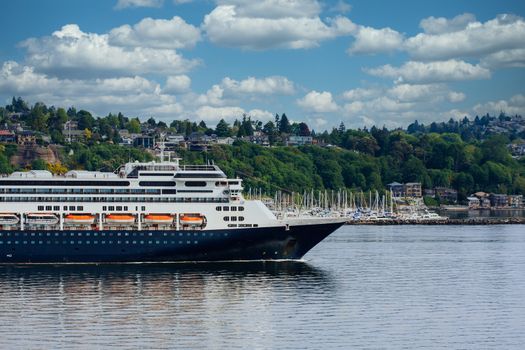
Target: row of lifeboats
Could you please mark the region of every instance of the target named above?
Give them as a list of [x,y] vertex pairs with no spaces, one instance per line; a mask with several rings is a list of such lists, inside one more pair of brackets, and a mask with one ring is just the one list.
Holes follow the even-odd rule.
[[[47,213],[31,213],[26,215],[26,223],[30,225],[55,225],[59,223],[59,218],[55,214]],[[91,214],[67,214],[64,218],[64,224],[75,225],[90,225],[94,223],[96,216]],[[104,223],[116,225],[127,224],[132,224],[136,222],[136,216],[131,214],[106,214]],[[143,224],[158,224],[171,225],[174,221],[175,216],[167,214],[145,214],[143,220]],[[179,218],[179,223],[183,225],[192,226],[201,226],[205,220],[204,216],[196,214],[182,214]],[[15,225],[19,223],[20,219],[16,214],[4,213],[0,213],[0,225]]]

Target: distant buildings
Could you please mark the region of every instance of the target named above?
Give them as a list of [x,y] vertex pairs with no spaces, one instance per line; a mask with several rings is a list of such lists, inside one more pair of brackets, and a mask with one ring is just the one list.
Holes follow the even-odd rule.
[[404,197],[404,185],[400,183],[396,182],[393,182],[387,185],[387,186],[390,191],[391,191],[393,196],[396,197]]
[[146,136],[142,135],[133,139],[133,146],[136,147],[150,148],[150,149],[154,147],[154,137],[150,136]]
[[398,182],[394,182],[387,185],[389,190],[391,191],[394,197],[408,197],[417,198],[422,197],[422,188],[421,183],[417,182],[413,182],[404,184],[396,183]]
[[16,136],[14,132],[7,130],[0,130],[0,142],[5,142],[7,143],[16,141]]
[[313,137],[311,136],[297,136],[293,135],[295,136],[288,136],[286,144],[289,146],[294,146],[309,145],[313,144]]
[[458,199],[458,194],[457,190],[451,188],[443,187],[435,187],[434,189],[434,193],[435,197],[439,198],[440,200],[441,201],[449,203],[457,203]]
[[36,135],[34,132],[30,131],[22,131],[16,134],[16,142],[20,145],[32,145],[36,144]]
[[468,197],[467,196],[468,205],[469,209],[489,209],[493,208],[497,209],[524,208],[523,195],[511,195],[490,193],[490,194],[483,192],[477,192]]

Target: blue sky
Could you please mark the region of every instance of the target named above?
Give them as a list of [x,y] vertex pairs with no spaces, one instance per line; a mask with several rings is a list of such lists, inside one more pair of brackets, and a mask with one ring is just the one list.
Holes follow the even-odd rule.
[[343,121],[348,127],[379,126],[405,126],[414,120],[429,122],[493,113],[525,114],[525,3],[521,1],[393,1],[242,0],[60,0],[40,1],[19,0],[1,3],[3,32],[0,41],[0,102],[6,105],[13,96],[20,96],[32,103],[42,101],[49,105],[84,108],[98,115],[121,111],[126,115],[170,121],[176,119],[204,120],[211,126],[222,118],[231,121],[245,113],[262,121],[271,120],[276,113],[285,113],[294,121],[305,121],[315,130],[329,129]]

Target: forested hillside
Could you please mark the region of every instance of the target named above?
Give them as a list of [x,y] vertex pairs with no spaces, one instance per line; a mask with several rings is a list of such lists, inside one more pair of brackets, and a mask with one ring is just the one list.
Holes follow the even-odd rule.
[[[168,124],[151,118],[145,122],[118,114],[110,114],[104,117],[93,117],[88,111],[50,107],[40,102],[30,107],[21,98],[13,99],[13,103],[0,110],[0,128],[23,128],[36,133],[38,144],[44,147],[51,143],[59,150],[60,164],[49,165],[37,160],[30,165],[34,169],[48,168],[58,173],[77,168],[111,171],[128,160],[153,160],[152,151],[136,147],[119,146],[122,131],[157,137],[160,133],[189,135],[195,133],[225,137],[233,136],[236,140],[233,145],[211,144],[207,152],[188,151],[182,148],[176,152],[188,163],[215,161],[230,175],[244,178],[247,187],[256,187],[271,191],[280,188],[299,192],[312,189],[333,189],[346,188],[368,190],[383,190],[389,182],[422,182],[424,189],[438,186],[451,187],[458,190],[460,200],[476,191],[525,194],[525,158],[512,158],[509,149],[510,143],[523,143],[525,123],[520,116],[486,116],[440,123],[433,123],[428,126],[415,122],[405,130],[373,127],[369,129],[346,129],[343,123],[329,132],[314,133],[305,122],[291,123],[285,114],[275,116],[275,120],[263,123],[244,115],[231,125],[222,119],[215,128],[209,128],[203,121],[175,120]],[[17,149],[16,143],[4,143],[0,148],[0,173],[8,173],[19,168],[17,164],[8,163]],[[74,121],[83,134],[83,142],[67,142],[64,124],[68,121]],[[312,136],[314,145],[296,147],[284,146],[289,135]],[[256,133],[268,138],[271,147],[264,147],[245,141]]]

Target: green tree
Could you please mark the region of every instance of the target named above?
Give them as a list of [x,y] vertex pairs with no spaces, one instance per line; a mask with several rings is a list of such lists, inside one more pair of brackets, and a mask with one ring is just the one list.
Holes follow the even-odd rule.
[[130,133],[140,133],[141,131],[141,125],[139,120],[137,119],[139,118],[135,118],[133,119],[132,119],[127,123],[126,128]]
[[215,132],[218,137],[227,137],[231,136],[231,129],[228,123],[223,119],[221,119],[218,123],[216,127]]
[[289,121],[285,113],[283,113],[280,119],[279,128],[279,132],[284,133],[290,133],[291,129],[291,126]]

